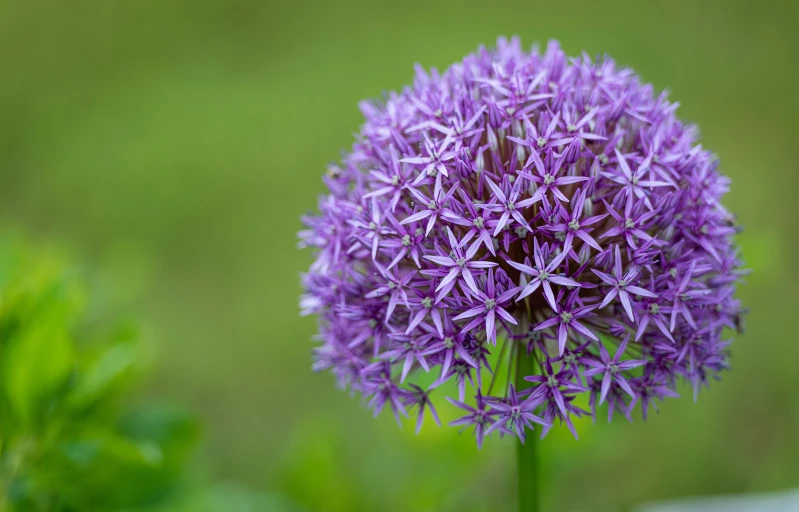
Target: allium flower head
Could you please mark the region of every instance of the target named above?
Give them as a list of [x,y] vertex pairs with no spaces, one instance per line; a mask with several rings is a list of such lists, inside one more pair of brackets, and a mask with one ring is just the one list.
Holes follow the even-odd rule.
[[[678,380],[688,380],[696,391],[728,366],[728,341],[721,339],[726,328],[739,328],[742,311],[733,291],[743,272],[732,237],[737,232],[733,217],[719,203],[730,181],[718,172],[716,159],[697,143],[697,129],[675,118],[676,105],[606,57],[568,59],[553,41],[543,53],[522,51],[518,40],[499,39],[495,51],[483,48],[441,73],[418,68],[413,86],[360,106],[367,121],[341,165],[331,165],[324,179],[330,193],[319,200],[319,212],[305,217],[300,246],[313,247],[316,258],[303,280],[302,312],[319,315],[319,347],[315,349],[314,369],[333,371],[340,384],[362,394],[375,413],[389,407],[397,417],[416,411],[419,427],[426,410],[438,422],[433,404],[443,382],[454,381],[457,395],[448,400],[467,414],[452,424],[472,428],[479,442],[493,431],[525,438],[525,431],[538,425],[545,434],[554,424],[572,425],[571,417],[597,413],[600,406],[628,418],[638,403],[645,416],[657,400],[674,395]],[[516,377],[527,380],[525,389],[490,384],[500,365],[516,372],[513,359],[534,356],[538,371]],[[591,412],[581,409],[576,396],[586,393]],[[415,378],[422,373],[432,374],[423,388]]]

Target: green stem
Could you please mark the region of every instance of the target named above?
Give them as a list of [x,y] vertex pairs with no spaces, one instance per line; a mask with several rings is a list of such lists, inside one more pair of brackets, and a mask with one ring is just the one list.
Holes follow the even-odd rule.
[[[525,439],[525,443],[517,442],[518,503],[518,512],[539,512],[538,461],[538,432],[531,432]],[[528,356],[525,345],[520,343],[517,355],[516,388],[520,390],[530,387],[532,383],[525,381],[523,377],[535,374],[537,364],[532,354]]]

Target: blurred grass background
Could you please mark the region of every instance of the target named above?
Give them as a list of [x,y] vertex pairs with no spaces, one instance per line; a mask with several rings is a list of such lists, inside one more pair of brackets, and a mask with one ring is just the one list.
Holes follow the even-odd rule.
[[765,491],[799,486],[799,388],[797,384],[797,268],[792,264],[799,245],[796,207],[799,97],[799,2],[733,1],[506,2],[170,0],[4,0],[0,6],[0,222],[64,244],[117,283],[119,303],[142,313],[158,346],[148,389],[138,400],[168,399],[189,405],[206,424],[205,460],[209,479],[262,491],[270,497],[252,510],[396,511],[503,510],[514,504],[513,445],[496,439],[478,453],[471,438],[452,429],[398,430],[389,416],[374,420],[358,401],[334,389],[332,377],[308,370],[314,320],[297,316],[298,276],[311,259],[295,249],[300,214],[314,207],[325,165],[349,145],[361,122],[357,101],[409,83],[414,62],[442,68],[500,35],[520,35],[525,46],[557,37],[568,52],[608,53],[681,103],[680,116],[701,126],[704,145],[717,152],[734,186],[726,202],[747,230],[740,238],[746,260],[755,271],[739,294],[751,311],[745,334],[734,343],[734,370],[695,403],[689,397],[664,403],[663,412],[646,423],[580,424],[581,440],[557,430],[544,441],[547,510],[580,511],[625,510],[639,502],[674,496]]

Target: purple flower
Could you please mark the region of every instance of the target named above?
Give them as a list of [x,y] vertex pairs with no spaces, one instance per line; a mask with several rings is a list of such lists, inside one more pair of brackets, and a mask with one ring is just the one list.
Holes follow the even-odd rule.
[[409,191],[422,207],[418,212],[403,219],[400,224],[406,224],[427,219],[427,223],[425,232],[425,236],[428,236],[436,222],[439,214],[448,214],[453,215],[446,207],[446,205],[453,194],[457,191],[458,183],[455,183],[448,192],[443,193],[440,182],[436,182],[433,192],[433,199],[430,199],[415,188],[408,188]]
[[[535,291],[539,286],[543,286],[544,294],[549,304],[554,310],[558,308],[553,291],[551,287],[551,283],[557,284],[563,286],[571,286],[578,287],[581,285],[572,279],[555,274],[562,261],[566,256],[567,252],[562,252],[552,260],[549,264],[545,264],[537,238],[534,238],[534,257],[535,267],[510,260],[506,260],[509,265],[523,273],[533,278],[526,284],[516,300],[521,300]],[[525,260],[528,264],[530,260]]]
[[[671,318],[670,329],[673,333],[675,327],[678,313],[682,315],[685,321],[694,329],[698,329],[697,325],[688,306],[689,302],[693,299],[707,294],[710,290],[700,289],[692,289],[692,283],[691,283],[696,265],[696,260],[692,260],[679,283],[666,293],[674,300],[671,309]],[[679,275],[679,271],[674,273],[675,280]]]
[[407,405],[417,406],[417,414],[416,435],[420,432],[423,425],[424,415],[425,410],[429,409],[431,415],[438,426],[441,426],[441,422],[439,418],[438,414],[429,397],[429,391],[426,391],[418,385],[410,384],[411,391],[407,396],[405,401]]
[[441,179],[441,175],[448,176],[448,170],[444,163],[451,160],[457,155],[455,151],[445,152],[453,141],[452,137],[448,136],[437,146],[431,140],[428,134],[424,133],[424,147],[427,156],[421,157],[412,157],[401,159],[400,162],[420,165],[424,166],[422,172],[419,172],[412,185],[418,185],[428,176],[437,176],[436,181]]
[[[452,426],[461,426],[465,428],[470,426],[474,426],[474,432],[478,448],[482,445],[487,429],[494,425],[496,412],[488,408],[479,390],[475,398],[476,405],[472,406],[456,400],[447,397],[448,401],[457,407],[467,411],[467,415],[448,423]],[[512,434],[512,432],[503,426],[497,425],[494,429],[499,431],[504,434]]]
[[613,358],[611,359],[603,343],[599,341],[600,361],[589,358],[581,359],[580,362],[591,367],[584,372],[585,377],[602,374],[602,379],[599,404],[602,404],[611,388],[611,384],[615,382],[621,389],[633,398],[636,396],[623,376],[623,372],[646,364],[646,360],[636,360],[620,361],[620,357],[623,355],[629,340],[629,335],[627,335],[619,346]]
[[397,159],[397,150],[393,146],[389,148],[391,156],[390,163],[387,170],[376,170],[370,171],[370,174],[385,185],[364,195],[363,198],[368,198],[384,196],[390,194],[391,198],[389,202],[390,211],[393,211],[402,196],[403,192],[407,185],[407,179],[410,174],[410,170],[403,170]]
[[[468,250],[477,250],[481,244],[495,257],[495,248],[492,242],[491,226],[492,220],[492,212],[487,209],[478,209],[472,200],[467,197],[463,201],[463,215],[451,214],[446,220],[454,224],[467,227],[469,229],[462,235],[462,243],[465,244],[474,239]],[[493,222],[498,223],[498,220]]]
[[576,338],[575,333],[595,341],[599,340],[593,332],[580,322],[580,318],[590,317],[592,312],[597,306],[595,305],[591,306],[579,305],[577,293],[572,293],[569,297],[562,305],[560,304],[553,310],[554,316],[542,322],[535,326],[535,330],[539,330],[553,328],[557,331],[558,347],[558,354],[562,355],[565,349],[570,333],[575,340]]
[[405,334],[410,334],[421,324],[423,320],[429,316],[440,335],[442,332],[442,314],[448,304],[435,301],[435,290],[436,280],[430,280],[427,291],[423,291],[416,289],[413,290],[419,299],[409,299],[408,308],[416,312],[410,318]]
[[396,250],[396,254],[387,268],[391,269],[409,254],[417,268],[421,268],[420,256],[423,249],[424,232],[421,228],[417,227],[415,222],[403,224],[397,223],[395,217],[390,219],[395,233],[390,234],[388,239],[382,241],[381,247],[388,248]]
[[488,178],[485,179],[494,194],[493,200],[497,201],[491,203],[478,206],[496,213],[502,214],[496,224],[493,236],[497,236],[502,229],[507,225],[511,217],[521,226],[530,229],[525,218],[520,210],[529,206],[535,201],[531,198],[522,201],[518,201],[521,193],[521,180],[517,180],[508,196],[495,184]]
[[616,172],[603,172],[603,176],[623,186],[617,195],[625,194],[628,199],[635,197],[643,199],[647,206],[652,210],[653,207],[649,200],[646,186],[650,190],[654,187],[670,186],[671,184],[664,181],[643,179],[650,166],[652,155],[648,155],[638,167],[636,171],[632,171],[623,154],[616,147],[614,149],[618,164]]
[[[427,348],[422,355],[427,356],[434,355],[439,357],[438,363],[441,367],[441,379],[443,379],[448,372],[449,368],[456,356],[473,367],[478,368],[478,364],[473,360],[467,348],[467,334],[455,329],[455,326],[449,318],[445,316],[445,326],[442,333],[434,332],[428,332],[428,334],[423,334],[419,339]],[[424,330],[431,330],[423,325]]]
[[[546,198],[545,193],[550,192],[557,199],[568,203],[569,199],[559,190],[559,186],[565,186],[588,180],[588,176],[558,176],[566,159],[562,158],[557,159],[554,168],[548,169],[542,161],[537,151],[532,151],[528,162],[525,167],[529,166],[531,162],[535,164],[536,174],[533,174],[527,171],[520,173],[521,177],[527,179],[538,186],[529,200],[533,203]],[[524,145],[529,145],[521,141],[517,141]]]
[[[721,335],[726,328],[741,329],[743,310],[734,292],[744,271],[733,237],[738,230],[731,214],[720,204],[731,183],[718,171],[718,161],[696,142],[697,130],[675,117],[676,105],[606,57],[569,59],[553,41],[543,53],[523,51],[518,40],[499,39],[495,50],[482,49],[441,73],[418,69],[412,85],[377,102],[360,104],[366,120],[349,153],[322,178],[330,193],[318,200],[318,213],[304,216],[299,246],[313,249],[315,258],[302,282],[301,312],[318,317],[318,345],[313,352],[313,369],[331,371],[340,385],[362,394],[376,414],[388,406],[399,420],[415,410],[418,429],[427,411],[439,422],[433,403],[453,379],[458,397],[450,402],[468,414],[450,424],[473,428],[479,446],[492,431],[524,438],[536,422],[545,435],[553,425],[565,425],[577,434],[572,419],[587,413],[577,406],[581,394],[595,417],[604,407],[629,419],[638,404],[644,415],[660,400],[673,396],[680,381],[691,383],[695,393],[728,367],[729,341]],[[521,354],[529,354],[534,370],[518,375],[532,386],[519,391],[506,381]],[[473,402],[465,403],[467,384],[476,391]]]
[[492,409],[498,417],[485,433],[487,434],[497,428],[502,428],[513,432],[523,444],[524,442],[526,429],[533,430],[533,422],[543,426],[549,426],[550,424],[538,416],[532,413],[544,401],[539,397],[531,397],[527,399],[520,397],[515,390],[512,384],[509,388],[508,396],[503,399],[493,398],[488,399]]
[[621,257],[619,246],[615,245],[615,261],[612,274],[608,274],[604,272],[594,269],[591,270],[595,274],[607,285],[611,286],[604,299],[599,307],[603,308],[618,296],[623,306],[631,321],[635,321],[633,310],[633,303],[631,294],[652,298],[657,298],[656,294],[638,286],[635,286],[631,283],[636,283],[636,279],[640,272],[640,269],[634,265],[630,266],[626,273],[623,273],[622,268],[623,261]]
[[402,273],[396,267],[388,271],[379,266],[379,264],[374,264],[382,277],[383,282],[378,284],[363,297],[370,299],[386,296],[390,296],[386,310],[386,321],[390,320],[395,308],[398,304],[403,304],[410,309],[407,293],[407,289],[411,280],[417,272],[414,270]]
[[489,268],[498,265],[494,262],[473,260],[479,247],[475,245],[470,246],[468,250],[464,252],[462,248],[462,242],[458,242],[451,229],[447,227],[448,240],[451,250],[447,256],[437,248],[439,254],[425,255],[424,258],[447,269],[442,276],[442,272],[428,271],[422,271],[425,275],[444,277],[435,289],[439,294],[436,300],[441,301],[452,289],[456,283],[456,279],[460,277],[475,294],[479,292],[472,270]]
[[553,369],[551,361],[547,361],[541,375],[528,376],[523,379],[537,384],[536,388],[532,391],[528,400],[537,403],[545,403],[544,419],[551,426],[552,420],[556,418],[565,423],[574,432],[574,428],[569,415],[576,410],[570,403],[577,393],[587,392],[587,388],[578,383],[574,382],[574,376],[571,370],[562,367],[557,373]]
[[404,334],[391,334],[393,340],[403,341],[402,345],[382,353],[379,358],[388,360],[392,363],[400,361],[403,363],[399,382],[403,383],[414,363],[418,363],[426,372],[430,369],[421,350],[425,345],[418,343],[416,339]]
[[615,237],[622,234],[630,248],[636,249],[637,245],[636,239],[643,240],[646,242],[656,240],[644,230],[649,227],[649,221],[657,216],[658,210],[644,211],[642,207],[644,200],[638,200],[637,204],[631,195],[626,198],[623,215],[619,213],[606,202],[603,200],[606,209],[616,222],[613,226],[600,236],[600,238]]
[[477,291],[473,296],[471,303],[476,305],[468,309],[454,318],[454,320],[460,320],[478,317],[464,326],[464,330],[470,331],[484,322],[487,339],[496,345],[496,316],[516,326],[517,322],[503,307],[507,305],[519,289],[515,287],[504,291],[496,288],[493,269],[489,269],[485,292]]
[[567,211],[563,206],[558,205],[559,217],[560,222],[543,227],[547,230],[556,234],[562,234],[564,237],[564,252],[568,252],[571,248],[575,237],[581,239],[584,243],[598,251],[602,251],[602,249],[589,233],[592,229],[585,227],[595,224],[609,215],[607,213],[594,216],[581,220],[584,211],[585,197],[585,191],[578,190],[575,194],[576,199],[571,208],[571,212]]

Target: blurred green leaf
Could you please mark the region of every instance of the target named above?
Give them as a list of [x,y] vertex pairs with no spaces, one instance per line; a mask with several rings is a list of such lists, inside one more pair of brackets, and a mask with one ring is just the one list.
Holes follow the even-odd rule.
[[139,408],[121,413],[123,393],[133,380],[142,355],[136,339],[136,330],[127,325],[116,327],[102,324],[98,330],[84,315],[83,287],[55,257],[33,254],[0,236],[0,511],[63,512],[115,510],[158,506],[173,498],[184,476],[185,464],[196,443],[199,429],[195,420],[185,412],[165,406]]
[[42,487],[54,493],[77,510],[105,510],[129,506],[158,498],[164,491],[160,475],[163,458],[160,448],[157,444],[143,441],[136,441],[114,433],[94,430],[83,433],[79,438],[65,441],[40,461],[37,476]]
[[217,484],[194,494],[171,510],[171,512],[300,512],[305,512],[309,509],[302,507],[279,493],[264,491],[255,491],[231,484]]
[[31,422],[38,408],[65,382],[72,372],[74,360],[73,349],[67,333],[63,329],[53,318],[48,319],[38,319],[36,323],[23,330],[7,344],[2,360],[4,386],[13,411],[24,425]]
[[122,418],[119,424],[119,431],[132,440],[151,443],[159,449],[162,459],[162,466],[165,472],[171,472],[176,473],[190,455],[199,435],[200,429],[197,420],[185,411],[171,405],[152,405],[136,410]]
[[90,363],[79,379],[69,398],[70,406],[76,408],[84,408],[89,406],[113,388],[119,386],[130,377],[139,357],[139,351],[136,344],[129,342],[117,344],[102,350]]

